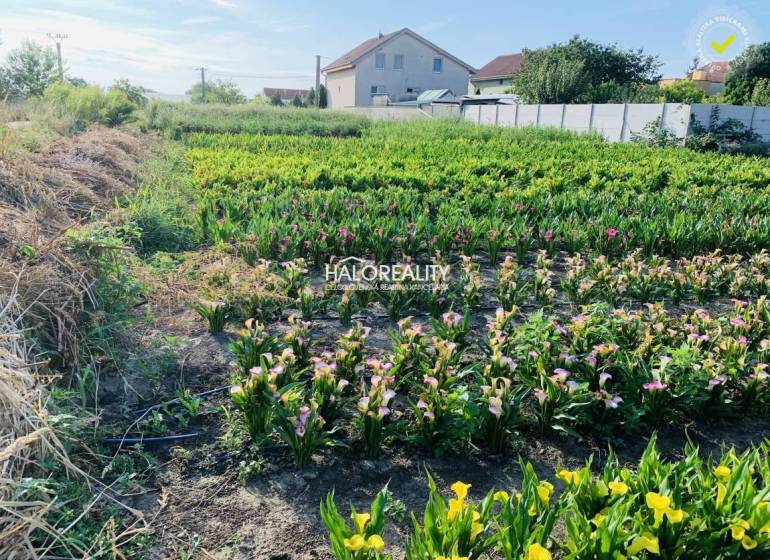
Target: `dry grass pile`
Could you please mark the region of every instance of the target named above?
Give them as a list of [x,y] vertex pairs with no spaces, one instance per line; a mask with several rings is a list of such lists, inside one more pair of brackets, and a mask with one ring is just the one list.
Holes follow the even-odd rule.
[[35,464],[52,453],[59,462],[72,471],[77,472],[67,458],[60,443],[51,429],[47,425],[44,405],[45,395],[43,387],[27,364],[27,352],[24,337],[18,319],[20,312],[15,294],[11,292],[10,297],[0,297],[0,558],[7,559],[37,558],[38,545],[33,544],[31,532],[38,530],[55,540],[59,533],[45,521],[46,514],[53,505],[47,498],[36,496],[33,500],[28,497],[23,477],[30,476]]
[[131,192],[135,184],[135,171],[147,148],[147,137],[125,130],[96,127],[78,136],[58,139],[38,153],[13,153],[5,149],[6,159],[0,159],[0,219],[5,226],[0,231],[0,295],[8,295],[13,286],[17,286],[17,296],[26,328],[34,329],[35,335],[45,346],[56,350],[63,362],[78,364],[77,326],[90,295],[91,280],[86,267],[72,259],[66,248],[65,232],[97,214],[112,209],[116,199]]
[[[30,490],[28,480],[40,476],[39,462],[49,456],[75,476],[85,476],[68,459],[61,444],[47,423],[46,392],[41,379],[39,364],[31,364],[25,340],[32,339],[46,347],[57,351],[63,362],[75,366],[79,361],[77,329],[87,305],[92,283],[86,264],[77,262],[68,251],[64,233],[102,211],[112,210],[116,198],[129,193],[134,186],[134,173],[146,150],[147,139],[135,133],[117,129],[96,128],[75,137],[58,139],[37,153],[8,149],[7,128],[0,140],[0,256],[0,559],[47,558],[68,528],[50,526],[46,521],[47,514],[59,505],[49,494]],[[78,557],[89,557],[90,551],[70,544],[66,548]]]

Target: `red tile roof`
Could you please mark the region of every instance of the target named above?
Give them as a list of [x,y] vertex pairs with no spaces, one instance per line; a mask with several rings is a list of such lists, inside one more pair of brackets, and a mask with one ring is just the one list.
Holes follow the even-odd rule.
[[402,28],[400,30],[386,34],[381,34],[375,37],[366,40],[331,63],[322,68],[323,72],[335,71],[355,64],[361,58],[370,52],[380,47],[390,40],[398,35],[406,33],[434,50],[468,69],[470,73],[476,72],[474,68],[466,63],[450,54],[408,28]]
[[706,80],[712,82],[725,83],[726,75],[729,71],[730,67],[730,61],[718,61],[716,62],[711,62],[700,68],[698,70],[706,73]]
[[523,57],[522,53],[514,53],[516,54],[502,55],[495,58],[480,69],[472,78],[472,80],[480,80],[501,77],[508,77],[518,71],[521,66]]
[[287,100],[291,101],[297,94],[303,100],[308,94],[310,90],[300,89],[272,88],[265,87],[263,90],[263,95],[268,98],[273,96],[277,92],[280,96],[282,100]]

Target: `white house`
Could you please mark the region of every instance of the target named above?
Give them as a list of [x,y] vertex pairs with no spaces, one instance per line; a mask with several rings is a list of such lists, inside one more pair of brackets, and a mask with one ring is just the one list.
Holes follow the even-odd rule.
[[476,72],[474,68],[407,28],[385,35],[381,34],[362,43],[322,69],[326,79],[328,106],[335,109],[354,106],[371,106],[375,97],[381,98],[384,93],[393,102],[415,100],[422,91],[446,89],[456,92],[466,92],[470,73]]

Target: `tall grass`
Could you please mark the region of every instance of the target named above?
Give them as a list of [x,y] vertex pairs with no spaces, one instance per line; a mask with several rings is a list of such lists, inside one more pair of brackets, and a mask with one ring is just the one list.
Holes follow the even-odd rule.
[[224,105],[218,104],[196,105],[186,103],[152,102],[146,110],[148,123],[150,127],[161,131],[173,138],[178,138],[188,132],[237,132],[267,134],[313,135],[322,136],[359,136],[369,125],[366,118],[342,112],[301,108],[260,106],[252,104],[236,105]]

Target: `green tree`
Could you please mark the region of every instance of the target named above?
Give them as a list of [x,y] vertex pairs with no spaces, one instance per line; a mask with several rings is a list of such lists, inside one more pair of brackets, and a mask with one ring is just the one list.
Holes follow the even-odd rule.
[[291,105],[299,108],[304,107],[304,104],[302,100],[299,95],[300,94],[295,94],[291,102]]
[[148,104],[148,99],[146,95],[147,91],[145,87],[131,84],[128,79],[123,78],[115,81],[112,87],[124,92],[130,101],[140,107],[144,107]]
[[318,91],[319,99],[319,105],[318,103],[319,108],[327,108],[327,90],[325,85],[321,84]]
[[665,102],[674,103],[684,103],[689,104],[698,103],[702,103],[705,97],[705,92],[690,80],[681,80],[660,89]]
[[306,106],[311,107],[315,106],[316,93],[314,87],[311,87],[306,96],[304,102]]
[[755,84],[753,89],[752,96],[750,101],[751,105],[760,106],[770,106],[770,79],[766,78],[760,78]]
[[732,62],[726,79],[725,98],[727,102],[740,105],[750,103],[753,95],[755,86],[759,80],[770,78],[770,42],[766,42],[749,46]]
[[12,50],[7,57],[2,71],[7,97],[22,99],[42,96],[48,86],[59,80],[56,54],[50,47],[44,47],[32,41],[25,41],[20,48]]
[[589,85],[587,77],[584,71],[584,61],[578,59],[572,60],[565,58],[562,53],[554,50],[543,49],[542,51],[527,54],[529,63],[524,64],[514,78],[513,91],[521,97],[526,103],[569,103],[576,99],[585,92]]
[[190,88],[186,93],[191,99],[192,103],[200,103],[204,102],[211,103],[236,104],[246,103],[247,99],[238,86],[232,80],[219,80],[206,83],[205,94],[205,101],[203,98],[201,84],[197,83]]
[[270,101],[271,105],[276,106],[283,106],[283,102],[281,97],[279,93],[277,91],[270,97]]
[[661,78],[658,73],[661,63],[657,56],[645,54],[642,50],[622,50],[616,45],[601,45],[576,36],[565,43],[554,44],[545,48],[533,50],[525,49],[522,67],[514,77],[512,90],[528,102],[607,102],[607,96],[617,96],[619,86],[633,86],[629,92],[646,84],[653,84]]

